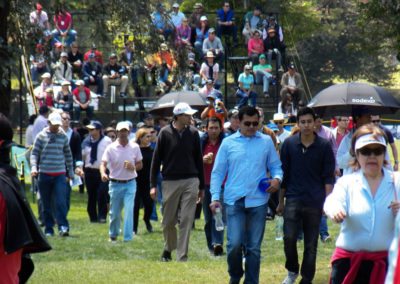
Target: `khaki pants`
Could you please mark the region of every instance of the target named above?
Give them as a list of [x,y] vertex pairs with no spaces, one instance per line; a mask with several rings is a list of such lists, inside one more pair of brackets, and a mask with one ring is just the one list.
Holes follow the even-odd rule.
[[124,75],[119,78],[114,79],[110,79],[107,75],[104,75],[103,77],[104,93],[108,93],[109,90],[108,89],[109,85],[120,85],[120,92],[122,93],[126,93],[126,91],[128,84],[129,80],[128,76]]
[[[188,178],[190,179],[174,180],[164,180],[162,183],[163,207],[163,216],[162,225],[165,244],[163,249],[170,252],[177,248],[177,261],[186,261],[187,258],[190,234],[195,216],[196,204],[198,194],[199,178]],[[177,234],[176,225],[179,220],[179,237]]]

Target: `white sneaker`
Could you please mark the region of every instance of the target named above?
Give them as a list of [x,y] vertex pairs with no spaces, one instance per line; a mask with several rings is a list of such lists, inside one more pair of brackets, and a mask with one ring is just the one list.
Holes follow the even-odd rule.
[[293,284],[295,283],[298,276],[298,273],[290,272],[289,270],[287,277],[283,280],[282,284]]

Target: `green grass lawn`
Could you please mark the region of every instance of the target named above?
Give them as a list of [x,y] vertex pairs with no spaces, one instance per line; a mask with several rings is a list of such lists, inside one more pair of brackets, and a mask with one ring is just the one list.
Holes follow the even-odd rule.
[[[33,255],[36,269],[29,283],[190,283],[228,283],[229,279],[227,271],[226,256],[220,257],[209,256],[204,233],[202,229],[204,224],[203,220],[196,220],[196,228],[191,234],[188,262],[181,263],[174,261],[162,264],[159,260],[163,247],[163,237],[159,222],[153,222],[154,234],[147,233],[143,222],[139,224],[138,233],[132,242],[124,243],[120,241],[116,244],[108,243],[108,224],[91,224],[86,213],[86,194],[79,194],[75,189],[72,194],[71,209],[69,216],[71,231],[71,237],[63,238],[56,236],[49,239],[53,248],[50,252]],[[260,279],[260,283],[280,283],[285,276],[283,242],[274,240],[275,232],[275,223],[268,221],[264,240],[262,246],[262,257]],[[317,269],[314,283],[327,283],[329,278],[329,260],[334,247],[334,243],[324,244],[320,242],[318,250]],[[339,226],[329,223],[331,236],[335,238]],[[299,242],[299,246],[302,252],[303,242]],[[37,211],[36,205],[32,204],[33,211]]]

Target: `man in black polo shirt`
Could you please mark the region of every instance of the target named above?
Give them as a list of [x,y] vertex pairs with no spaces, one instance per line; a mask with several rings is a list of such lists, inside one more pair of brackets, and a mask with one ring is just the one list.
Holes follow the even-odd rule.
[[284,223],[284,248],[286,259],[285,267],[288,271],[288,275],[282,283],[287,284],[295,283],[299,273],[299,266],[297,248],[297,239],[299,228],[298,224],[302,223],[304,235],[304,255],[301,268],[301,283],[312,283],[315,274],[316,258],[320,223],[323,205],[326,197],[332,190],[335,180],[334,176],[335,166],[335,158],[330,143],[326,140],[318,136],[314,131],[315,113],[311,108],[306,107],[299,110],[297,116],[297,120],[300,131],[299,133],[286,139],[283,144],[281,150],[282,168],[284,172],[277,213],[281,215],[283,211]]
[[[195,215],[196,203],[203,196],[204,183],[203,160],[199,135],[197,129],[190,125],[191,121],[191,117],[196,111],[191,108],[187,103],[178,103],[173,110],[173,121],[168,125],[161,129],[157,141],[153,156],[150,179],[151,185],[151,195],[154,200],[156,198],[157,174],[162,164],[162,174],[163,178],[162,185],[163,219],[162,224],[165,244],[161,260],[166,262],[171,260],[171,251],[177,248],[177,261],[187,261],[190,232],[192,227]],[[179,222],[179,236],[177,236],[176,225]]]

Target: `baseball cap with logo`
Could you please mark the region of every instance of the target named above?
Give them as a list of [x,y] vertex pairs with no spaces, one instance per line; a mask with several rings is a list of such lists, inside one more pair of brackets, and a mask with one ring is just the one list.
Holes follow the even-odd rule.
[[52,125],[61,125],[62,123],[62,119],[60,113],[56,112],[53,112],[49,115],[48,120],[51,124]]
[[375,144],[381,145],[385,147],[386,148],[387,147],[385,138],[383,136],[371,134],[365,134],[365,135],[358,137],[355,144],[355,150],[358,150],[368,145]]
[[180,102],[182,103],[179,103],[174,107],[173,112],[174,115],[179,115],[183,114],[192,115],[198,111],[193,109],[189,106],[190,105],[184,102]]

